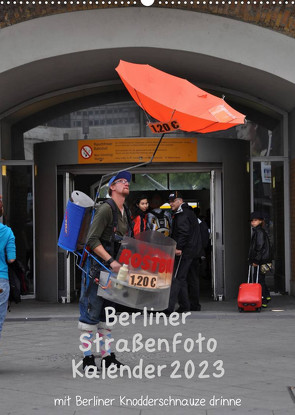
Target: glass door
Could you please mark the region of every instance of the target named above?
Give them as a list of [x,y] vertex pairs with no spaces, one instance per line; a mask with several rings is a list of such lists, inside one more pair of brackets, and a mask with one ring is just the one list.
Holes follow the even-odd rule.
[[253,161],[252,169],[253,179],[252,183],[253,191],[253,210],[262,212],[265,218],[265,228],[269,235],[272,244],[273,252],[273,271],[266,274],[266,281],[271,291],[284,293],[286,291],[285,278],[286,273],[285,266],[285,255],[286,251],[285,246],[285,208],[284,165],[284,161]]
[[[72,299],[76,299],[76,280],[75,276],[76,274],[75,259],[73,255],[69,255],[62,249],[58,247],[58,298],[61,303],[70,303]],[[68,201],[74,189],[74,179],[72,174],[68,172],[66,172],[57,175],[58,203],[58,235],[61,228]]]
[[222,224],[222,208],[223,204],[222,193],[222,176],[220,170],[211,170],[210,193],[210,206],[211,218],[210,222],[211,248],[211,259],[212,281],[212,291],[214,300],[221,301],[224,299],[224,250]]

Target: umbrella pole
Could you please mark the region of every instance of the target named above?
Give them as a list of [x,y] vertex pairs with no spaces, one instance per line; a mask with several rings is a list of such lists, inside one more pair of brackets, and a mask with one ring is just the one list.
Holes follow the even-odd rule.
[[137,164],[128,168],[121,169],[117,171],[103,175],[101,178],[97,192],[95,198],[94,205],[94,207],[99,196],[100,190],[103,182],[106,178],[110,178],[115,175],[116,175],[121,172],[127,170],[132,170],[139,167],[144,166],[151,164],[153,160],[164,137],[165,133],[163,133],[160,138],[155,149],[151,158],[149,161]]
[[[92,210],[90,223],[92,224],[94,217],[95,211],[95,207],[100,191],[102,184],[102,183],[107,176],[109,178],[117,174],[122,171],[128,170],[128,171],[136,168],[142,166],[150,164],[153,160],[155,156],[163,138],[165,134],[166,133],[163,133],[160,138],[150,160],[146,162],[140,163],[136,165],[132,166],[127,169],[122,169],[102,176],[99,185],[94,201],[94,204]],[[87,246],[85,243],[81,257],[80,268],[81,268],[85,265],[81,266],[83,260],[85,262],[86,256],[87,258],[89,254],[87,250]],[[87,272],[87,277],[88,275],[88,270]]]

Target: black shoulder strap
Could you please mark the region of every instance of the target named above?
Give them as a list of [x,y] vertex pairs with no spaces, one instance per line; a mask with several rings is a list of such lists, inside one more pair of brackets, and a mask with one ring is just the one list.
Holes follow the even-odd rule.
[[113,199],[110,198],[105,201],[105,203],[106,203],[111,207],[113,216],[113,232],[115,233],[117,229],[118,221],[118,217],[117,212],[116,205]]
[[[118,222],[118,218],[117,209],[116,205],[113,199],[110,198],[105,201],[106,204],[107,202],[110,206],[112,210],[113,216],[113,233],[115,233],[117,229]],[[128,234],[130,234],[130,236],[133,236],[133,223],[131,217],[130,212],[126,205],[124,203],[124,209],[127,217],[128,227]]]
[[134,226],[130,213],[130,211],[126,205],[124,203],[124,209],[127,217],[128,227],[128,236],[134,237],[132,236],[134,236],[133,227]]

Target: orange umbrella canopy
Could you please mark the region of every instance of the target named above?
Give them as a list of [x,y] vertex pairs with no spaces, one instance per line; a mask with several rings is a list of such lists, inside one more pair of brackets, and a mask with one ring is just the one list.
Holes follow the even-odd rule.
[[159,70],[149,65],[135,64],[121,60],[116,69],[122,81],[137,104],[152,117],[161,122],[168,122],[175,120],[181,130],[191,132],[198,132],[205,133],[227,129],[239,124],[243,124],[246,116],[238,112],[228,105],[224,100],[209,93],[197,87],[185,79],[174,76]]

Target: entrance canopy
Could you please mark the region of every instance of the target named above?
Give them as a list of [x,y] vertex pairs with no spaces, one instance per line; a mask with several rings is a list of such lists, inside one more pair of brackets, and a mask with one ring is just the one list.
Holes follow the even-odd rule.
[[[28,21],[2,29],[0,48],[1,55],[6,57],[0,61],[0,89],[1,93],[0,118],[8,116],[12,124],[31,115],[75,98],[109,90],[122,90],[115,68],[120,59],[138,63],[147,63],[167,72],[185,78],[206,90],[226,91],[226,99],[237,92],[250,102],[251,97],[256,97],[256,102],[265,102],[289,112],[295,105],[295,89],[294,56],[288,52],[292,50],[294,39],[260,27],[226,18],[194,12],[169,9],[149,8],[122,8],[116,9],[95,10],[54,15]],[[206,41],[195,42],[202,37],[206,31]]]

